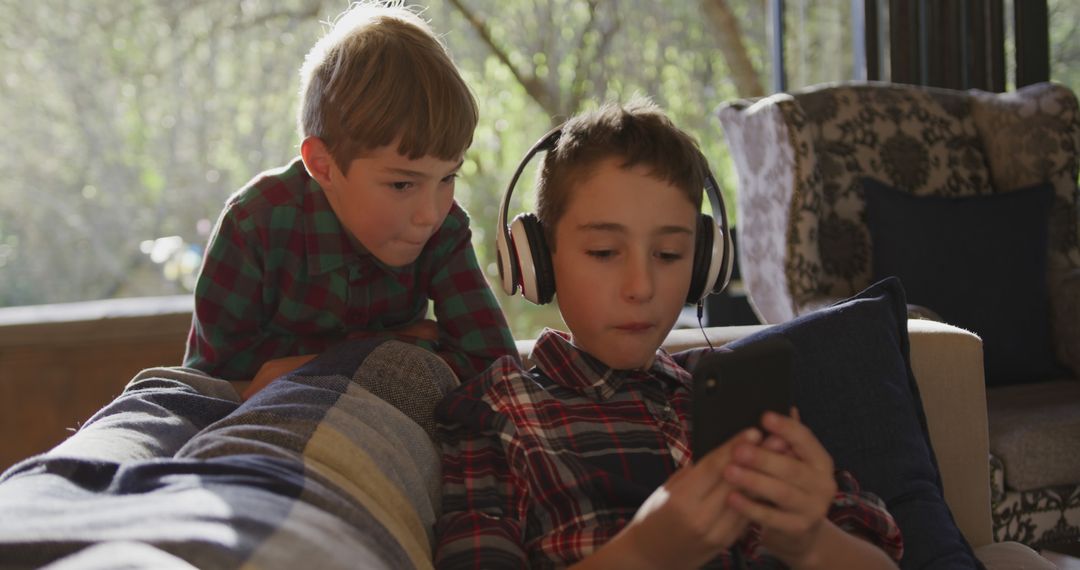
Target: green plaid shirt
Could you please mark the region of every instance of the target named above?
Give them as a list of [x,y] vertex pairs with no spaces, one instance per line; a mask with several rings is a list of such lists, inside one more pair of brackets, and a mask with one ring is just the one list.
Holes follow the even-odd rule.
[[280,357],[318,353],[356,332],[378,334],[424,320],[431,300],[439,330],[438,344],[416,341],[441,355],[463,381],[476,375],[501,356],[518,354],[502,311],[476,261],[467,213],[456,203],[415,262],[399,269],[383,265],[349,236],[334,214],[319,185],[308,174],[298,158],[288,166],[260,174],[228,200],[211,237],[195,289],[195,308],[184,364],[220,378],[239,380],[252,378],[265,361]]

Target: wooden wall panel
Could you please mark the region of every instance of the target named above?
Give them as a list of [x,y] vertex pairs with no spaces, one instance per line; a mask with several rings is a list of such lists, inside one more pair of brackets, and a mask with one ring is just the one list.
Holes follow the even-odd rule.
[[63,319],[64,314],[78,314],[85,309],[85,304],[53,305],[30,314],[23,307],[17,318],[10,318],[14,311],[0,308],[0,470],[28,456],[45,451],[64,440],[79,425],[119,393],[130,379],[142,369],[155,366],[181,364],[190,317],[186,301],[179,299],[148,311],[136,310],[115,311],[123,303],[108,305],[93,318]]

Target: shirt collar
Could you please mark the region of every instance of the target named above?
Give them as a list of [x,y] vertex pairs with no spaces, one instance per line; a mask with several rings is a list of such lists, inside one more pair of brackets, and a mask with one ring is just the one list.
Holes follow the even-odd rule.
[[676,363],[665,350],[659,349],[650,367],[646,370],[619,370],[611,368],[573,344],[568,333],[545,328],[535,344],[530,357],[542,373],[555,383],[575,391],[596,401],[602,401],[612,397],[626,382],[656,380],[671,389],[682,386],[690,389],[691,375]]

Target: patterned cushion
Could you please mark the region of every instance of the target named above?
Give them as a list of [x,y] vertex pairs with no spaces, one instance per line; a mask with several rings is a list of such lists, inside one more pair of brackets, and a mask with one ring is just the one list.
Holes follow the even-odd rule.
[[[974,92],[975,104],[972,111],[976,126],[986,148],[994,186],[999,189],[1011,189],[1048,181],[1056,188],[1050,228],[1049,280],[1059,358],[1080,376],[1080,225],[1077,218],[1080,210],[1080,190],[1077,186],[1080,149],[1080,106],[1074,93],[1060,84],[1040,83],[1009,93],[997,94]],[[1006,132],[1009,136],[996,136]]]

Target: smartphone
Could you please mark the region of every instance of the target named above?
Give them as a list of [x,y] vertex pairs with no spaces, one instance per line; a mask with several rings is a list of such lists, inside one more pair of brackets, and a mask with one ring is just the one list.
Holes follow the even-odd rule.
[[730,350],[720,349],[702,357],[693,372],[692,423],[692,446],[694,457],[699,459],[741,431],[753,426],[763,429],[759,421],[768,409],[788,416],[792,406],[792,386],[793,346],[785,337],[773,335]]

